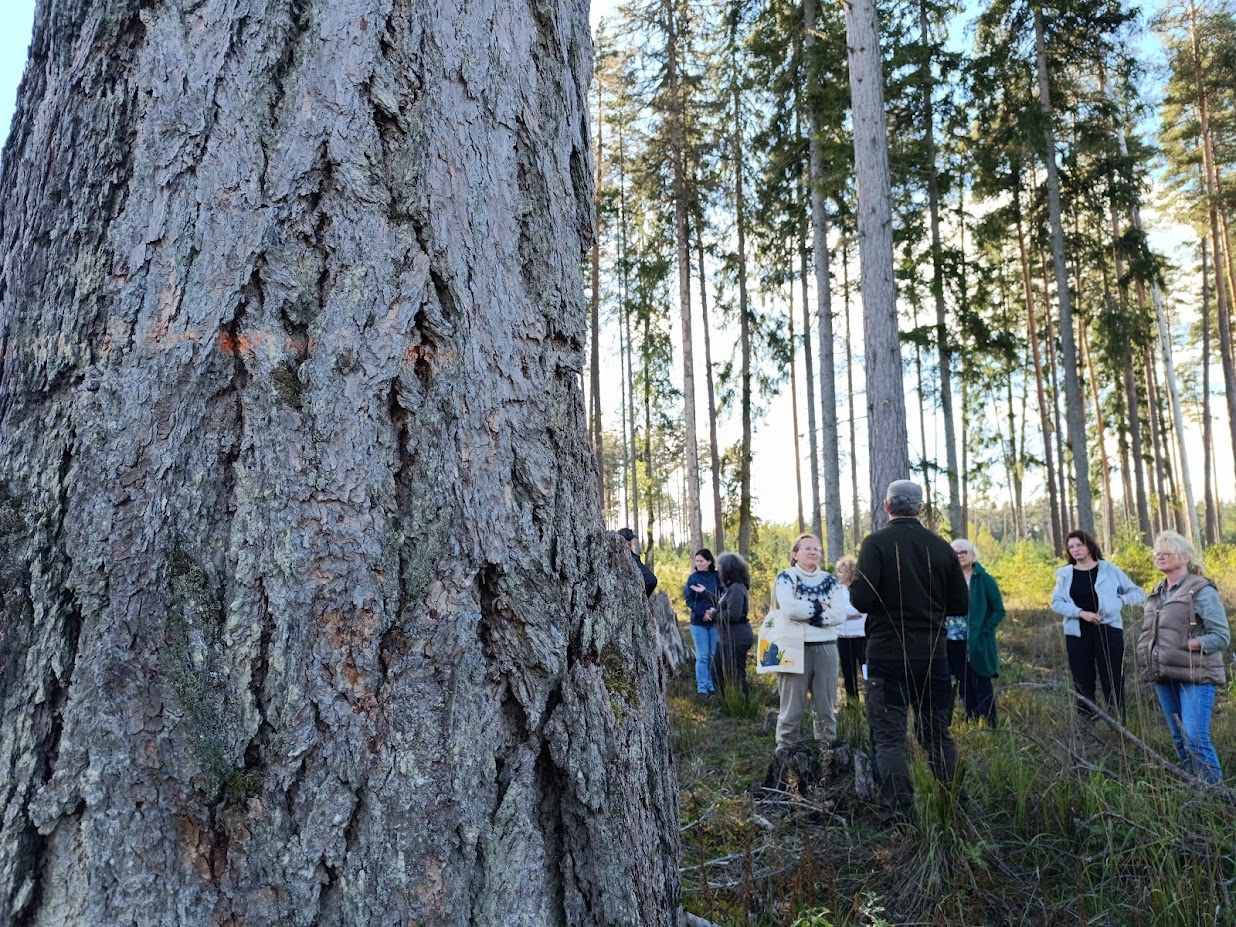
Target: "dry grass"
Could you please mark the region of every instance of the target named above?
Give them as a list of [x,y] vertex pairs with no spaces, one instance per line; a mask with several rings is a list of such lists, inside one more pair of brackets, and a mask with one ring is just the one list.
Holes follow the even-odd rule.
[[[1002,675],[997,688],[1002,725],[995,731],[960,723],[953,727],[963,758],[962,780],[951,792],[937,786],[920,762],[916,768],[917,808],[911,823],[883,826],[877,807],[856,798],[850,768],[833,769],[821,786],[756,800],[746,791],[766,770],[775,745],[764,716],[777,702],[769,680],[759,678],[756,717],[731,717],[696,701],[684,676],[669,694],[681,795],[684,889],[687,909],[720,924],[837,927],[841,925],[948,925],[952,927],[1023,925],[1190,927],[1236,923],[1231,893],[1236,876],[1236,796],[1225,788],[1210,788],[1180,771],[1153,692],[1140,685],[1126,665],[1127,726],[1080,720],[1072,702],[1059,622],[1046,612],[1021,612],[1010,615],[1001,631]],[[1224,769],[1236,775],[1236,714],[1228,691],[1217,703],[1212,732]],[[865,747],[866,731],[859,706],[843,706],[839,732],[856,747]]]

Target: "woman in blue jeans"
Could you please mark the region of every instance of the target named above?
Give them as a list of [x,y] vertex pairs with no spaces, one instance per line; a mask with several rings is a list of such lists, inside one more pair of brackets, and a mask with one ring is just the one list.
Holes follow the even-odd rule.
[[697,694],[707,696],[716,692],[711,667],[712,659],[717,647],[717,627],[711,610],[716,605],[719,595],[719,580],[713,555],[709,549],[703,548],[695,553],[693,560],[695,570],[687,580],[684,590],[684,598],[690,611],[690,625],[696,657],[695,661]]
[[1201,575],[1197,552],[1189,541],[1174,531],[1164,531],[1154,539],[1154,564],[1164,577],[1152,590],[1146,602],[1144,620],[1136,646],[1142,673],[1155,684],[1158,698],[1181,761],[1210,784],[1222,782],[1221,766],[1210,736],[1210,718],[1217,686],[1225,683],[1224,652],[1230,642],[1230,629],[1215,583]]

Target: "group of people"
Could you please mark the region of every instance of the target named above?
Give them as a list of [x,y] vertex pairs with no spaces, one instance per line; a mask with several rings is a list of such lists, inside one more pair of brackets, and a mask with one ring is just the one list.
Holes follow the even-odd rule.
[[1135,645],[1142,676],[1153,685],[1181,763],[1209,784],[1222,782],[1221,766],[1210,736],[1210,721],[1217,687],[1226,681],[1225,652],[1230,643],[1230,627],[1215,583],[1203,576],[1198,553],[1191,542],[1175,531],[1162,531],[1155,539],[1153,549],[1154,566],[1163,576],[1148,595],[1118,567],[1103,557],[1097,541],[1085,531],[1071,531],[1066,541],[1068,564],[1057,571],[1051,608],[1063,617],[1067,657],[1082,714],[1091,717],[1096,706],[1096,682],[1108,710],[1122,719],[1124,711],[1124,663],[1125,641],[1122,607],[1144,604],[1144,619]]
[[[804,653],[802,673],[777,673],[779,708],[776,733],[778,751],[796,746],[802,717],[810,700],[815,740],[832,744],[837,739],[836,702],[840,676],[848,698],[858,698],[860,677],[865,681],[865,708],[872,739],[873,765],[882,802],[893,816],[906,816],[912,802],[907,733],[909,718],[935,777],[949,784],[956,773],[958,754],[950,729],[956,699],[961,701],[967,718],[994,726],[998,720],[993,680],[1000,673],[995,631],[1006,614],[999,587],[979,561],[979,551],[969,539],[945,540],[921,524],[922,489],[909,480],[891,482],[883,502],[889,523],[864,539],[857,557],[840,557],[833,574],[822,568],[822,543],[811,533],[794,540],[789,566],[774,579],[773,606],[803,625]],[[1122,714],[1124,642],[1121,608],[1145,603],[1145,618],[1136,645],[1142,671],[1153,684],[1181,761],[1207,782],[1221,782],[1221,768],[1208,732],[1216,688],[1225,681],[1225,651],[1231,640],[1226,616],[1214,583],[1202,576],[1193,544],[1175,532],[1165,531],[1154,540],[1154,563],[1164,576],[1148,596],[1116,566],[1103,558],[1095,539],[1080,529],[1067,536],[1068,563],[1057,572],[1051,608],[1063,617],[1068,663],[1083,716],[1093,715],[1097,683],[1110,710]],[[705,697],[734,684],[747,694],[746,656],[756,639],[748,621],[750,573],[745,559],[729,552],[718,558],[701,548],[684,590],[695,646],[697,691]]]

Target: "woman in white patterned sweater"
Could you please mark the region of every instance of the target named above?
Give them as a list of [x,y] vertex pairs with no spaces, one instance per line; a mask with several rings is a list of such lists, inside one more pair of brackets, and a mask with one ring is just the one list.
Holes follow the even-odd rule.
[[814,719],[814,739],[830,744],[836,741],[836,701],[839,665],[837,646],[837,627],[845,621],[845,613],[840,603],[845,590],[834,575],[819,568],[822,557],[820,541],[812,534],[802,534],[793,543],[789,569],[779,572],[774,585],[777,606],[792,620],[804,622],[804,673],[778,673],[780,705],[776,734],[777,750],[794,746],[799,738],[800,721],[810,693]]

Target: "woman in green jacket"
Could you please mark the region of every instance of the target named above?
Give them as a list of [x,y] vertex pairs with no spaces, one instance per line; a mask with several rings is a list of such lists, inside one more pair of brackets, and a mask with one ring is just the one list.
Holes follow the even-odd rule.
[[[967,720],[984,719],[988,726],[996,726],[996,711],[992,679],[1000,673],[995,629],[1006,615],[1000,590],[995,581],[979,563],[979,552],[970,540],[956,539],[952,543],[969,587],[970,607],[965,623],[964,665],[953,666],[953,670],[958,679]],[[950,663],[962,661],[951,659]]]

